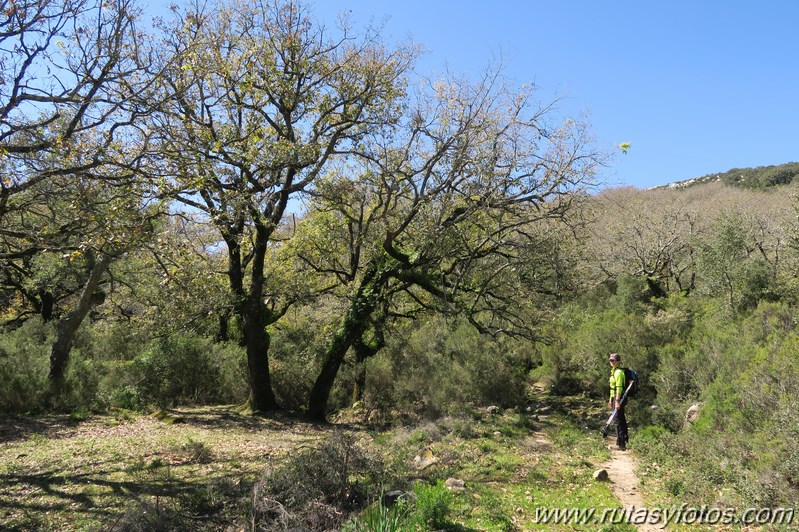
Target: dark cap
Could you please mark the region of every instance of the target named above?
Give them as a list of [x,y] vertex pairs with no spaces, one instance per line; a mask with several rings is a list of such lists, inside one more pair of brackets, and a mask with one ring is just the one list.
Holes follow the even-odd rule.
[[620,355],[616,353],[611,353],[608,358],[608,361],[612,361],[619,362],[621,359]]

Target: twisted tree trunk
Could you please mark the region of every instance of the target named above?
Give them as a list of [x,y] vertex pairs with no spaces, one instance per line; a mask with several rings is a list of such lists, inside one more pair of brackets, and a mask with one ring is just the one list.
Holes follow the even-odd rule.
[[95,262],[89,274],[78,302],[75,308],[56,324],[56,338],[51,349],[49,378],[51,395],[57,398],[63,389],[66,369],[75,334],[93,305],[103,302],[95,296],[97,288],[102,277],[114,259],[113,255],[103,254],[100,260]]

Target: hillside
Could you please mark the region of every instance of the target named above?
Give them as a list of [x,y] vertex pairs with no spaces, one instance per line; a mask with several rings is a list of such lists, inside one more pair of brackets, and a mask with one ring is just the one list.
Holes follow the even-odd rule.
[[674,182],[664,186],[653,188],[685,188],[715,182],[721,182],[729,186],[763,190],[777,186],[791,184],[799,175],[799,162],[790,162],[785,164],[743,168],[733,168],[724,172],[710,174],[681,181]]

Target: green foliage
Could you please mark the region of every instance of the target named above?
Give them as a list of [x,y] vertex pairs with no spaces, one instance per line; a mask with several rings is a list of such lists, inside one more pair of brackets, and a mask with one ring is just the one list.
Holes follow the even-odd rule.
[[45,394],[48,388],[47,376],[49,369],[49,352],[54,332],[53,327],[37,319],[31,319],[17,329],[0,335],[0,396],[0,411],[9,412],[23,412],[32,411],[42,407]]
[[[495,83],[469,84],[441,81],[413,110],[405,96],[417,48],[387,49],[370,29],[355,40],[328,38],[302,4],[243,2],[197,16],[188,13],[166,36],[181,53],[162,74],[182,95],[154,128],[142,123],[137,131],[163,130],[161,163],[176,168],[174,181],[122,181],[103,165],[105,157],[119,157],[111,167],[137,168],[123,134],[111,144],[90,129],[14,160],[3,203],[1,314],[11,324],[0,337],[0,411],[18,413],[45,409],[53,326],[28,316],[62,319],[85,284],[93,263],[106,252],[117,259],[86,324],[78,330],[59,405],[79,421],[93,409],[243,402],[247,396],[247,369],[270,364],[276,402],[293,411],[303,408],[341,315],[355,316],[387,345],[365,362],[364,410],[384,420],[406,416],[437,417],[488,405],[512,408],[525,402],[529,375],[558,392],[607,396],[607,353],[616,352],[642,377],[642,389],[629,410],[640,429],[632,440],[645,456],[674,468],[663,484],[670,495],[709,501],[715,484],[731,484],[739,501],[762,504],[794,502],[799,481],[799,453],[791,443],[799,437],[799,335],[795,318],[799,296],[799,231],[784,194],[710,188],[652,194],[640,191],[605,194],[594,205],[601,223],[589,229],[594,238],[583,247],[581,223],[564,232],[559,218],[590,219],[573,208],[592,199],[579,193],[592,180],[598,157],[583,150],[582,126],[571,122],[544,137],[526,91],[518,98]],[[254,497],[251,520],[272,524],[315,507],[320,521],[363,506],[374,471],[351,442],[329,442],[271,472]],[[752,189],[783,187],[797,180],[799,163],[733,170],[700,178]],[[445,526],[450,494],[438,485],[418,488],[416,508],[424,526]],[[157,225],[147,201],[151,185],[197,211]],[[327,407],[349,407],[361,367],[345,358]],[[478,334],[474,327],[446,313],[460,303],[484,329],[541,334],[543,342],[530,343]],[[298,223],[286,224],[282,200],[312,190],[308,211]],[[362,516],[367,527],[398,527],[402,516],[379,505]],[[11,135],[58,133],[63,120],[53,116]],[[522,414],[495,432],[512,439],[534,427]],[[36,170],[83,167],[82,153],[96,158],[98,181],[79,173]],[[210,448],[191,440],[178,450],[197,463],[210,459]],[[350,149],[388,153],[391,157],[327,158]],[[556,443],[577,448],[581,432],[567,426]],[[443,439],[441,431],[419,430],[409,439],[415,444]],[[240,345],[210,341],[211,334],[251,343],[249,366]],[[693,402],[703,405],[700,420],[687,425],[683,412]],[[407,124],[427,130],[400,150]],[[474,424],[463,424],[450,433],[478,438]],[[496,470],[509,475],[516,464],[497,456]],[[547,153],[548,171],[540,174],[541,148]],[[231,43],[231,47],[207,47],[206,41]],[[480,442],[482,451],[494,451],[494,442]],[[152,243],[154,256],[135,245]]]
[[147,344],[150,339],[144,326],[140,323],[133,324],[129,322],[119,321],[103,321],[81,328],[76,335],[74,347],[86,357],[99,362],[112,362],[129,361],[141,354],[142,346]]
[[646,310],[646,305],[649,299],[649,293],[647,284],[645,279],[627,274],[622,274],[616,280],[616,288],[611,300],[611,304],[623,312],[628,313],[641,312]]
[[664,443],[668,438],[672,437],[673,433],[661,425],[648,425],[641,428],[634,433],[632,437],[631,442],[635,449],[650,456],[656,456],[662,449]]
[[775,187],[792,184],[795,179],[799,174],[799,163],[790,162],[785,164],[742,168],[733,168],[724,172],[709,174],[684,182],[687,186],[720,181],[726,185],[732,187],[750,189],[765,190]]
[[734,310],[751,309],[756,307],[758,302],[764,299],[775,299],[773,292],[774,268],[759,254],[751,254],[751,243],[756,237],[750,234],[753,230],[753,222],[740,213],[722,213],[715,223],[700,257],[700,270],[702,274],[701,292],[725,300]]
[[392,532],[411,531],[416,529],[408,523],[409,508],[404,500],[400,500],[390,508],[383,503],[383,498],[379,497],[375,503],[367,508],[355,521],[344,526],[341,531],[348,532]]
[[476,405],[493,405],[511,407],[523,403],[531,356],[525,344],[504,338],[496,339],[481,335],[470,325],[458,321],[448,322],[442,318],[431,318],[410,329],[402,336],[389,340],[387,347],[368,363],[364,401],[367,407],[374,410],[391,408],[432,418],[451,413],[463,412]]
[[121,383],[124,393],[117,392],[125,401],[133,395],[143,404],[151,404],[166,407],[182,404],[210,404],[240,400],[246,387],[242,366],[243,353],[240,347],[229,344],[213,344],[210,340],[185,334],[177,334],[152,341],[145,351],[129,363],[125,369],[128,381]]
[[[725,504],[738,504],[746,506],[768,506],[791,505],[796,503],[797,454],[793,446],[782,442],[794,441],[799,428],[796,420],[799,372],[796,353],[799,348],[799,335],[794,317],[795,309],[783,303],[761,303],[753,312],[742,316],[723,312],[723,305],[709,303],[695,307],[694,324],[686,338],[674,342],[680,347],[664,351],[661,365],[655,376],[658,389],[658,402],[664,412],[659,420],[670,428],[649,427],[634,434],[632,444],[653,464],[658,464],[665,491],[695,502],[711,504],[716,502],[718,486],[727,486]],[[701,404],[701,417],[691,425],[684,421],[685,407],[694,402]]]
[[799,163],[785,163],[787,164],[747,168],[734,168],[719,174],[713,174],[714,177],[731,186],[760,189],[764,189],[776,186],[791,184],[799,174]]
[[451,492],[444,486],[443,481],[438,481],[435,485],[417,484],[414,487],[415,501],[414,499],[415,510],[415,514],[423,527],[429,527],[434,530],[442,528],[447,526],[453,500]]
[[[536,369],[534,377],[549,384],[554,392],[565,395],[587,391],[597,396],[607,396],[609,368],[607,362],[608,353],[615,352],[622,355],[622,366],[634,368],[641,378],[641,389],[635,401],[643,401],[654,394],[648,379],[657,364],[657,353],[663,342],[656,311],[649,305],[647,314],[639,302],[630,307],[625,306],[630,302],[625,294],[619,298],[611,297],[605,306],[586,311],[580,302],[568,303],[561,310],[552,332],[554,337],[548,345],[541,346],[542,366]],[[621,301],[625,301],[621,308],[633,308],[629,313],[616,307]]]
[[[311,305],[295,309],[282,319],[278,325],[272,327],[269,355],[271,362],[270,368],[273,384],[273,389],[280,405],[289,410],[297,411],[305,407],[323,355],[331,336],[332,324],[335,317],[330,315],[330,309],[323,306]],[[334,408],[348,405],[338,396],[339,400],[332,403]],[[345,390],[343,394],[350,399]],[[340,387],[345,384],[339,382]]]
[[[0,390],[0,410],[8,412],[25,412],[42,410],[49,406],[78,415],[78,410],[84,413],[102,406],[98,398],[98,390],[107,371],[104,364],[98,362],[78,349],[74,350],[67,369],[67,375],[57,405],[49,405],[49,361],[54,335],[54,327],[36,318],[26,322],[19,328],[0,335],[0,379],[4,383]],[[84,334],[82,341],[86,343],[92,341]]]
[[98,390],[105,373],[105,366],[90,358],[86,358],[80,351],[74,349],[67,368],[68,376],[65,383],[65,389],[62,393],[57,407],[62,410],[70,411],[94,409],[103,406],[98,403]]
[[[111,383],[111,389],[107,391],[108,403],[110,406],[126,410],[135,410],[142,407],[142,403],[138,390],[134,385],[125,385],[121,387],[114,383]],[[116,372],[111,371],[112,375]]]

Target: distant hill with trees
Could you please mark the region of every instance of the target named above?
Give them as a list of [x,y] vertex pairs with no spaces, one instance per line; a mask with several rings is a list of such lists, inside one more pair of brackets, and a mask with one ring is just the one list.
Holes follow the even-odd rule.
[[675,182],[665,186],[655,188],[684,188],[714,182],[721,182],[725,185],[744,188],[765,190],[776,186],[792,184],[799,175],[799,162],[790,162],[784,164],[742,168],[733,168],[725,172],[709,174],[682,181]]

